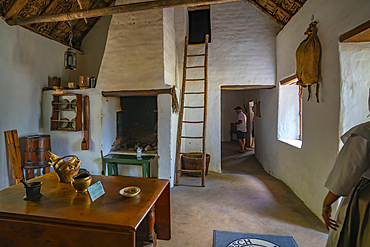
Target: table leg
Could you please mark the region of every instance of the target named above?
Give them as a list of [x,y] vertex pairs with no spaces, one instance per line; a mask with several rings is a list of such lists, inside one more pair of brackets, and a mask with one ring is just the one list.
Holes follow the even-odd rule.
[[147,231],[148,235],[148,239],[149,241],[153,241],[155,238],[155,227],[154,229],[155,221],[155,207],[153,206],[150,210],[147,216],[148,227]]
[[142,176],[143,178],[147,178],[150,176],[147,176],[148,170],[148,163],[144,163],[143,165],[142,163]]
[[112,176],[112,172],[113,168],[112,164],[109,162],[107,162],[108,170],[108,176]]
[[118,167],[117,163],[113,163],[114,175],[117,176],[118,176]]

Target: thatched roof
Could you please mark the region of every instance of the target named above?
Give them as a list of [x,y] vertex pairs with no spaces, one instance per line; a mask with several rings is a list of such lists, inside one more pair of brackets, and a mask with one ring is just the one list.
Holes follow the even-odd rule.
[[[72,45],[76,48],[80,47],[83,40],[87,34],[101,18],[101,16],[117,13],[131,12],[148,9],[171,7],[184,6],[197,6],[203,4],[208,4],[224,2],[237,1],[238,0],[162,0],[116,6],[112,6],[115,0],[0,0],[0,14],[2,18],[6,20],[9,25],[19,25],[39,34],[67,45],[69,44],[70,35],[71,29],[73,33]],[[254,5],[283,27],[302,6],[307,0],[247,0]]]

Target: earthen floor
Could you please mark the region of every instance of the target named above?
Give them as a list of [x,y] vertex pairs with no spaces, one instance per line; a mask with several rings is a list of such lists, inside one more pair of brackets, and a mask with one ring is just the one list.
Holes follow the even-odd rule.
[[271,176],[264,171],[261,165],[256,159],[253,150],[242,154],[236,152],[238,147],[237,143],[222,143],[222,173],[211,172],[206,176],[206,187],[199,187],[201,179],[184,176],[181,177],[180,182],[189,186],[176,186],[171,189],[172,237],[171,241],[158,241],[158,247],[199,247],[212,246],[213,238],[213,230],[218,230],[238,232],[292,236],[300,247],[316,247],[325,246],[327,235],[326,227],[283,182]]

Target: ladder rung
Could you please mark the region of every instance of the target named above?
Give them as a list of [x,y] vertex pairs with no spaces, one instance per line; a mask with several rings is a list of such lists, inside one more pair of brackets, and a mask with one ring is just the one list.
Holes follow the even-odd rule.
[[204,121],[182,121],[182,123],[204,123]]
[[192,57],[201,56],[205,56],[205,54],[194,54],[192,55],[185,55],[188,57]]
[[184,153],[180,152],[180,154],[185,155],[190,155],[197,156],[195,155],[199,156],[197,155],[202,155],[202,153]]
[[186,81],[204,81],[206,79],[186,79]]
[[184,106],[184,108],[204,108],[204,106]]
[[194,172],[202,172],[202,170],[189,170],[181,169],[178,171],[184,172],[188,172],[192,173],[192,172],[196,173]]
[[204,94],[204,92],[185,92],[185,94]]
[[203,139],[203,135],[202,137],[195,137],[185,136],[181,136],[181,138],[192,139]]
[[203,68],[206,66],[191,66],[189,67],[185,67],[188,69],[199,68]]

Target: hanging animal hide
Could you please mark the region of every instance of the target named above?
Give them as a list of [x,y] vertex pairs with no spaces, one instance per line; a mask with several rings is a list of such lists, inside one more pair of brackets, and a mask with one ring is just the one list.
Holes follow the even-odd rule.
[[299,80],[297,84],[303,87],[308,87],[309,97],[308,95],[308,100],[310,100],[311,94],[311,85],[316,84],[316,97],[318,104],[319,102],[319,66],[321,54],[321,45],[319,39],[317,35],[316,21],[311,22],[308,28],[304,34],[309,36],[301,42],[296,52],[297,76]]

